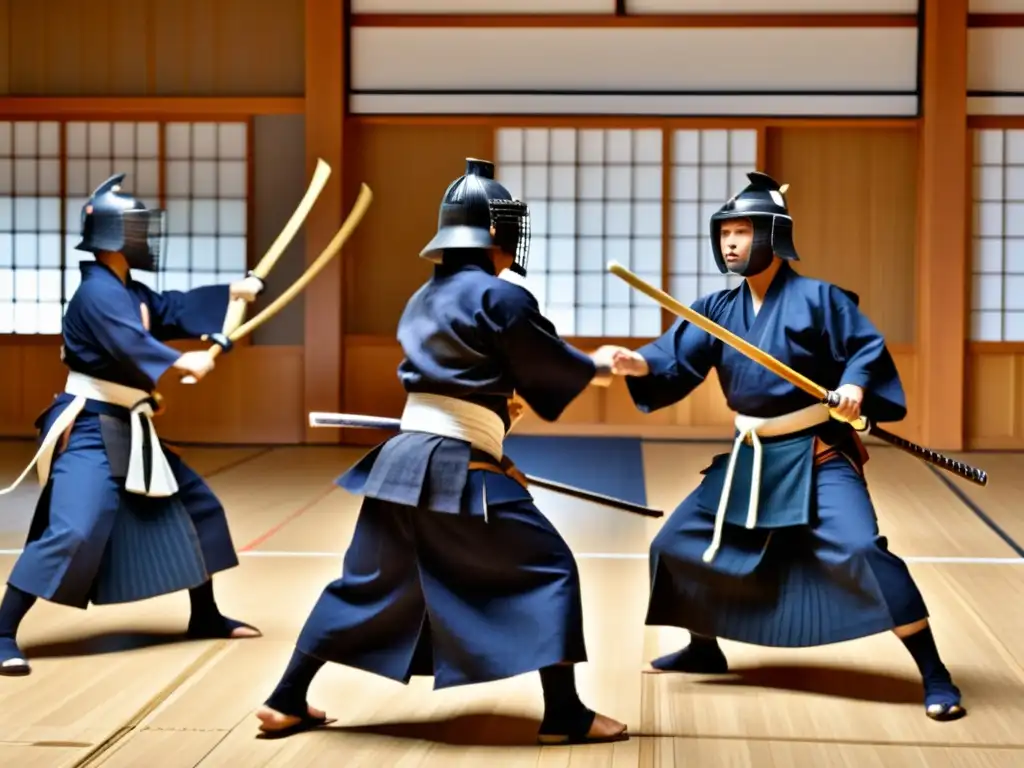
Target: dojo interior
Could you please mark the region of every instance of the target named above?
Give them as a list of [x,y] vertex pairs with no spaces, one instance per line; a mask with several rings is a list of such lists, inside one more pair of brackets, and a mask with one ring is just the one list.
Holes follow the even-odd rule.
[[[601,766],[630,767],[1020,766],[1024,757],[1024,355],[1024,1],[1010,0],[165,0],[0,2],[0,483],[12,483],[34,454],[34,420],[64,384],[59,321],[78,281],[79,211],[89,192],[113,172],[127,172],[126,188],[169,214],[167,254],[155,287],[178,290],[238,278],[259,262],[302,198],[319,157],[333,172],[299,232],[267,278],[267,291],[246,315],[252,318],[298,278],[340,228],[365,182],[374,202],[349,242],[302,294],[238,345],[195,387],[165,376],[157,429],[208,481],[226,507],[241,565],[214,580],[222,610],[263,630],[257,640],[185,642],[187,595],[82,611],[39,602],[18,637],[35,670],[25,678],[0,678],[0,765],[13,768],[251,766]],[[906,389],[910,414],[890,431],[989,473],[982,488],[869,436],[868,482],[889,547],[907,559],[930,608],[938,644],[970,711],[962,721],[938,724],[924,717],[918,671],[892,634],[822,648],[776,650],[723,642],[734,672],[725,678],[647,674],[648,661],[683,644],[684,631],[645,627],[648,544],[715,454],[729,450],[733,421],[714,376],[679,405],[645,416],[634,408],[623,385],[588,390],[553,424],[528,413],[507,440],[507,453],[527,472],[663,510],[654,520],[538,488],[534,498],[573,547],[581,568],[589,660],[576,674],[585,701],[630,725],[630,742],[541,750],[532,741],[542,708],[538,676],[434,693],[428,678],[403,686],[330,665],[314,681],[310,701],[339,721],[327,729],[280,741],[259,740],[254,714],[284,669],[299,629],[322,587],[339,573],[360,502],[332,481],[387,432],[310,428],[312,410],[398,417],[403,405],[395,327],[405,302],[431,271],[417,255],[435,231],[440,196],[471,157],[492,159],[499,177],[534,210],[529,285],[564,337],[584,350],[609,342],[638,348],[670,325],[674,318],[603,270],[612,257],[685,303],[732,283],[715,270],[706,236],[708,216],[760,169],[787,184],[801,273],[852,289],[887,341]],[[0,500],[0,570],[6,576],[22,547],[40,489],[32,476]]]

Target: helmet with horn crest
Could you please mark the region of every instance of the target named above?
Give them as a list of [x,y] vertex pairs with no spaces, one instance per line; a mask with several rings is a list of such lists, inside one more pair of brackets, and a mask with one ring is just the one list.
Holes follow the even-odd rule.
[[96,188],[83,207],[81,215],[81,240],[75,247],[79,250],[95,253],[122,253],[130,268],[147,271],[156,271],[158,267],[161,240],[164,230],[165,211],[161,209],[147,209],[145,205],[133,196],[120,191],[125,174],[121,173],[112,176]]
[[445,193],[440,207],[437,232],[419,256],[439,264],[447,253],[450,257],[459,251],[497,247],[515,257],[510,269],[525,278],[530,242],[530,215],[526,204],[513,198],[507,189],[494,179],[494,163],[470,158],[466,162],[466,173],[451,183]]
[[768,267],[774,254],[785,260],[799,260],[793,241],[793,221],[784,197],[788,185],[780,185],[768,175],[760,172],[752,172],[748,174],[749,183],[746,188],[732,198],[711,217],[710,230],[711,243],[716,263],[722,273],[730,272],[723,254],[721,244],[721,226],[724,221],[745,218],[750,220],[754,234],[749,257],[742,267],[730,271],[744,276],[756,275]]

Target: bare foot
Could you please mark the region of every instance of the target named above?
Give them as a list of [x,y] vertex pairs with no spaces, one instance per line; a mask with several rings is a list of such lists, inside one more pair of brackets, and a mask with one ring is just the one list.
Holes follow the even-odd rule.
[[233,629],[230,636],[233,639],[262,637],[262,633],[257,629],[253,627],[242,625]]
[[600,740],[607,740],[627,736],[627,725],[599,713],[595,717],[594,721],[587,735],[587,739]]
[[574,734],[538,733],[538,742],[543,745],[555,745],[578,744],[623,741],[629,738],[626,725],[606,716],[596,713],[594,719],[585,736]]
[[[272,735],[292,730],[297,726],[304,722],[303,718],[283,714],[267,706],[263,706],[257,711],[256,716],[261,721],[260,731],[268,735]],[[310,706],[308,710],[308,717],[305,722],[314,721],[317,725],[327,724],[326,713]]]

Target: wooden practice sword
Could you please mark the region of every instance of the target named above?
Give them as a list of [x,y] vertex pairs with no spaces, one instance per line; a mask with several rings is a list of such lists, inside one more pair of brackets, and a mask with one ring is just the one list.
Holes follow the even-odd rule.
[[[588,501],[637,514],[645,517],[658,518],[663,517],[663,511],[617,498],[531,475],[525,475],[529,484]],[[314,427],[377,429],[400,432],[400,420],[396,418],[352,414],[321,412],[310,412],[309,417],[309,426]]]
[[215,342],[208,350],[211,357],[215,357],[223,351],[229,350],[235,342],[251,333],[274,316],[300,293],[327,265],[340,251],[363,218],[373,199],[372,191],[364,182],[358,197],[348,217],[329,244],[299,278],[259,313],[227,334],[215,334],[204,336],[202,340],[211,340]]
[[[252,272],[255,277],[265,280],[304,222],[331,175],[331,167],[321,158],[317,162],[313,177],[303,198],[280,233]],[[248,303],[243,299],[236,299],[229,303],[221,334],[227,339],[243,322]],[[181,379],[181,384],[194,384],[198,382],[192,375],[187,375]]]
[[[817,398],[831,409],[839,405],[841,398],[836,392],[827,390],[767,353],[675,299],[670,295],[645,281],[615,261],[608,262],[608,271],[625,281],[632,287],[648,296],[672,313],[685,319],[754,361],[762,365],[797,387]],[[893,434],[877,426],[862,416],[850,424],[858,431],[869,433],[925,461],[981,486],[987,485],[988,476],[985,471],[948,457]]]

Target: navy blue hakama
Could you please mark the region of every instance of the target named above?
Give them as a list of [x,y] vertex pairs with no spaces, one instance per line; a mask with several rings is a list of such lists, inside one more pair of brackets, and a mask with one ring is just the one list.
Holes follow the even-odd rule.
[[[179,492],[168,498],[155,498],[127,492],[124,488],[128,462],[128,409],[90,400],[73,424],[66,447],[55,456],[49,477],[39,498],[23,552],[13,569],[7,582],[21,590],[53,602],[74,607],[131,602],[199,586],[215,573],[238,565],[224,509],[207,484],[174,452],[164,447],[166,457],[179,486]],[[62,393],[37,422],[43,435],[73,398]]]
[[[850,426],[833,420],[796,432],[761,439],[763,453],[755,527],[746,527],[753,477],[752,445],[740,445],[720,543],[710,563],[703,558],[711,543],[730,454],[716,456],[697,489],[686,498],[665,523],[650,549],[651,587],[647,624],[683,627],[695,633],[762,645],[789,647],[822,645],[874,634],[927,618],[925,604],[904,562],[888,551],[886,539],[881,536],[862,470],[866,455]],[[905,395],[898,372],[881,334],[860,311],[856,295],[825,282],[801,276],[786,261],[778,269],[756,313],[748,284],[700,298],[692,308],[829,390],[852,384],[863,389],[862,412],[876,422],[899,421],[906,416]],[[648,364],[648,375],[626,379],[637,409],[648,413],[673,404],[690,394],[715,369],[729,408],[737,414],[768,422],[820,406],[810,394],[681,318],[661,337],[638,350]]]
[[[65,446],[58,443],[35,511],[25,548],[7,581],[25,593],[70,606],[130,602],[198,586],[210,580],[210,575],[238,564],[223,507],[203,480],[166,446],[161,445],[179,490],[169,497],[153,497],[125,490],[131,454],[131,410],[127,407],[89,397],[69,430]],[[63,360],[72,374],[136,390],[144,398],[182,354],[164,342],[195,337],[221,331],[230,297],[228,285],[204,286],[187,291],[155,292],[129,275],[124,281],[101,261],[81,263],[82,282],[69,302],[63,322]],[[76,399],[65,391],[57,396],[35,422],[41,441],[64,410]],[[144,462],[153,467],[152,454],[143,449]]]
[[374,449],[337,481],[342,488],[366,495],[340,578],[325,587],[298,639],[297,648],[307,655],[371,672],[406,684],[413,675],[433,675],[435,689],[504,679],[562,662],[586,661],[578,569],[567,543],[534,504],[528,490],[504,473],[472,468],[469,462],[483,459],[463,441],[422,433],[400,434]]
[[[702,486],[720,487],[720,478],[711,475],[677,507],[652,543],[650,550],[651,591],[646,625],[681,627],[698,634],[765,646],[806,647],[846,641],[882,632],[927,618],[928,611],[904,561],[888,551],[886,538],[880,534],[865,480],[846,456],[838,455],[813,468],[808,524],[748,529],[734,521],[726,522],[720,547],[710,564],[701,560],[711,540],[718,497]],[[737,471],[735,492],[749,483],[748,477]]]

